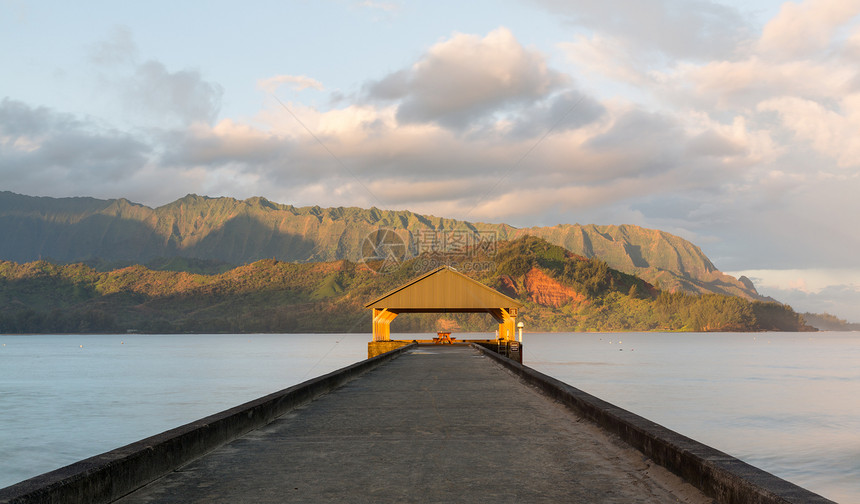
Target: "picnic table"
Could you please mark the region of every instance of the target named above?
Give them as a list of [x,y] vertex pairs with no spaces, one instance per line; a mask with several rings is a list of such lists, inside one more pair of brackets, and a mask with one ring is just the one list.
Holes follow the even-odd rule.
[[453,344],[453,340],[456,340],[456,336],[455,338],[450,337],[451,332],[445,332],[439,331],[441,332],[437,332],[437,337],[433,339],[435,344]]

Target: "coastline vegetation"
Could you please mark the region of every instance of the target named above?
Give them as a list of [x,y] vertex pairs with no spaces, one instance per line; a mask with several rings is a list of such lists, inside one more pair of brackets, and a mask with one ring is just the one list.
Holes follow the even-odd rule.
[[[116,332],[175,333],[256,333],[369,332],[370,314],[363,304],[444,263],[524,303],[519,315],[529,331],[789,331],[813,330],[790,306],[720,294],[695,294],[663,290],[633,275],[616,270],[597,258],[585,258],[537,237],[526,236],[516,240],[496,243],[492,249],[465,249],[443,254],[425,254],[391,265],[375,263],[332,262],[296,263],[266,259],[214,274],[158,270],[135,265],[104,272],[83,264],[61,265],[43,261],[23,263],[0,261],[0,333],[85,333]],[[460,331],[493,331],[495,323],[488,314],[412,314],[399,317],[392,327],[396,332],[431,332],[442,328]]]

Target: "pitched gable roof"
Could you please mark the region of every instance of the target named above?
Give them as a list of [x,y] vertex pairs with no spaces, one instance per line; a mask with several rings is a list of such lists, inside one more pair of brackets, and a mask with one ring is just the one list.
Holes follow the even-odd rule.
[[485,311],[502,308],[507,309],[520,308],[523,304],[447,266],[442,266],[399,287],[365,305],[366,308],[387,309],[395,312],[418,311],[447,311],[451,312],[464,311]]

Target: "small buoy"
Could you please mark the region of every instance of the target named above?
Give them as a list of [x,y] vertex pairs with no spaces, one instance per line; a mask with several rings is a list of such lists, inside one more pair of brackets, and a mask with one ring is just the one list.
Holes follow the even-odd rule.
[[81,345],[79,345],[80,348],[84,348],[83,347],[82,343]]

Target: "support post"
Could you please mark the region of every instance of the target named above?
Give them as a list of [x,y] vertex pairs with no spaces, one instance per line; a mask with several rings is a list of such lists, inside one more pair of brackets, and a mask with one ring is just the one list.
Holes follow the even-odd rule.
[[496,317],[499,322],[499,338],[507,341],[516,340],[516,311],[514,310],[499,309],[498,317]]
[[372,329],[373,333],[372,337],[372,341],[376,342],[381,341],[390,341],[390,324],[398,314],[391,312],[386,309],[373,309],[373,314]]

